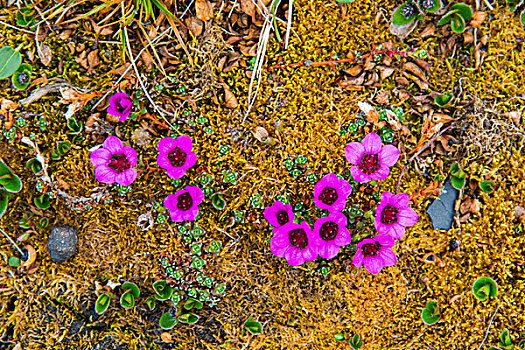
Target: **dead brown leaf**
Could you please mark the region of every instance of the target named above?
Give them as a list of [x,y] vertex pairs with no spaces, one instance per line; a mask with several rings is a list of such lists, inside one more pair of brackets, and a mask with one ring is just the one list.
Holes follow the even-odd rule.
[[195,17],[191,16],[185,19],[185,23],[192,34],[196,37],[202,34],[203,30],[204,22],[199,19]]
[[253,0],[240,0],[241,9],[243,12],[249,16],[254,17],[256,8],[255,4]]
[[380,104],[388,104],[391,93],[391,91],[387,90],[383,91],[382,91],[375,96],[375,101]]
[[407,86],[410,84],[408,80],[404,77],[398,76],[399,77],[395,77],[395,81],[400,84],[406,87]]
[[261,142],[263,142],[269,137],[269,133],[268,132],[264,127],[258,126],[257,126],[253,132],[252,132],[255,138]]
[[474,42],[474,35],[469,31],[465,31],[463,34],[464,45],[465,44],[469,44]]
[[473,16],[471,21],[470,24],[473,28],[479,28],[486,18],[486,13],[482,11],[476,11]]
[[345,70],[345,72],[354,77],[360,75],[363,70],[363,68],[359,65],[357,65]]
[[163,342],[168,343],[169,343],[173,342],[172,335],[168,332],[162,332],[161,334],[161,338]]
[[224,83],[223,84],[223,88],[225,93],[225,97],[226,107],[229,108],[233,109],[238,107],[239,104],[237,99],[233,93],[231,91],[228,85]]
[[212,18],[213,16],[213,5],[207,0],[196,0],[195,5],[196,14],[197,18],[204,22]]
[[392,75],[395,71],[395,70],[396,69],[379,65],[377,66],[376,66],[379,71],[381,80],[385,79]]
[[99,62],[98,53],[98,49],[92,51],[88,54],[87,59],[89,66],[87,73],[87,74],[91,73],[91,70],[98,65],[100,61]]
[[428,37],[434,36],[435,32],[435,28],[434,24],[430,24],[419,34],[423,39],[430,38]]
[[339,85],[344,88],[348,87],[349,86],[359,86],[363,84],[364,82],[365,77],[365,73],[364,73],[356,77],[354,77],[348,78],[340,82]]
[[52,58],[52,54],[51,50],[49,46],[45,44],[42,44],[38,45],[38,54],[41,61],[44,66],[49,66],[51,62]]
[[524,222],[525,218],[525,208],[522,206],[516,206],[513,213],[514,217],[514,222],[516,223],[521,222],[519,223]]
[[517,126],[519,126],[520,125],[522,120],[520,111],[513,111],[505,113],[502,115],[512,120],[513,123]]

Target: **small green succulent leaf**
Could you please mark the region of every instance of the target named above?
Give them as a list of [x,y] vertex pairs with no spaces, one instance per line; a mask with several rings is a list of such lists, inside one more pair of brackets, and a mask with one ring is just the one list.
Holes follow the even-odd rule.
[[521,12],[520,16],[520,20],[523,25],[525,25],[525,9]]
[[493,182],[489,181],[483,181],[479,183],[479,185],[482,191],[486,193],[491,193],[493,192],[495,188],[495,184]]
[[49,222],[48,218],[44,217],[42,218],[41,218],[36,226],[38,229],[42,230],[46,228],[48,226]]
[[441,0],[419,0],[419,7],[424,10],[431,13],[438,11],[442,6],[442,4]]
[[350,339],[349,344],[351,348],[355,350],[360,349],[363,345],[364,344],[363,341],[360,341],[360,336],[357,334]]
[[5,212],[7,208],[8,200],[8,196],[6,192],[1,190],[0,191],[0,217],[2,217]]
[[440,318],[438,303],[434,301],[433,301],[426,303],[426,308],[422,310],[422,312],[421,317],[423,322],[427,325],[432,325],[438,322]]
[[0,79],[4,79],[9,77],[17,70],[21,63],[21,55],[18,51],[9,46],[5,46],[0,49]]
[[18,26],[26,27],[27,26],[31,25],[35,17],[34,15],[34,11],[29,8],[25,7],[23,7],[18,10],[16,14],[16,22]]
[[36,159],[38,158],[33,158],[26,162],[26,168],[31,169],[35,174],[39,174],[42,171],[43,167],[41,163]]
[[14,72],[11,78],[12,83],[15,88],[19,90],[24,90],[28,87],[30,83],[30,79],[32,71],[33,70],[31,66],[27,64],[21,64],[18,69]]
[[21,260],[17,257],[10,257],[8,260],[8,265],[12,267],[17,267],[21,265]]
[[505,348],[513,344],[508,330],[506,328],[500,335],[501,342],[497,345]]
[[412,22],[416,19],[419,14],[417,7],[413,3],[407,2],[398,7],[394,12],[392,16],[392,21],[395,25],[400,26],[406,25]]
[[22,187],[22,184],[19,177],[7,166],[7,164],[0,160],[0,185],[4,187],[5,190],[12,193],[16,193],[20,191]]
[[124,291],[130,291],[134,297],[134,298],[138,298],[140,295],[140,291],[136,284],[131,282],[126,282],[121,285],[121,289]]
[[226,207],[226,202],[224,199],[224,195],[221,193],[216,193],[211,196],[211,198],[212,204],[215,209],[222,210]]
[[155,297],[152,296],[147,299],[146,300],[146,304],[149,310],[152,311],[155,309],[156,305],[156,301]]
[[50,201],[49,195],[46,193],[45,193],[34,198],[34,204],[39,208],[44,210],[49,208],[51,204]]
[[478,300],[483,301],[487,300],[489,297],[493,297],[497,296],[498,292],[498,287],[496,283],[492,278],[488,277],[479,277],[475,282],[473,286],[473,291],[474,295]]
[[98,298],[95,304],[95,312],[100,315],[104,313],[108,308],[110,304],[111,298],[111,296],[105,293],[102,293]]
[[190,324],[195,324],[198,320],[199,318],[200,317],[192,313],[187,313],[179,316],[178,315],[178,320],[183,323]]
[[168,299],[172,296],[173,292],[173,288],[166,283],[166,280],[160,280],[153,283],[153,289],[155,290],[156,294],[156,299],[160,301],[163,301]]
[[72,147],[70,142],[68,141],[58,141],[57,143],[57,147],[56,149],[59,155],[62,156],[69,152],[71,148]]
[[193,298],[188,298],[184,304],[184,309],[189,310],[190,310],[194,307],[197,309],[202,309],[203,305],[200,301]]
[[135,299],[133,294],[131,290],[128,290],[122,294],[120,300],[120,305],[125,308],[130,309],[128,308],[133,308],[135,305]]
[[451,23],[451,28],[453,32],[458,33],[462,33],[465,29],[466,25],[465,20],[462,16],[455,14],[457,15],[452,16]]
[[517,346],[519,350],[524,350],[525,348],[525,340],[521,340],[518,344]]
[[67,121],[67,127],[72,131],[68,133],[71,134],[79,134],[82,129],[82,124],[81,122],[77,122],[74,118],[69,118]]
[[171,311],[166,311],[161,317],[159,321],[159,324],[161,328],[165,330],[169,330],[173,328],[177,323],[177,317],[173,316]]
[[344,333],[336,333],[334,337],[336,341],[343,341],[345,340],[345,336]]
[[440,21],[436,24],[439,26],[445,25],[446,24],[450,22],[452,18],[452,16],[458,12],[460,11],[456,10],[453,10],[448,12],[440,19]]
[[465,177],[452,176],[451,178],[451,182],[453,187],[459,190],[463,188],[465,186],[466,182],[466,181]]
[[449,93],[450,92],[445,92],[444,94],[436,96],[435,98],[435,102],[438,106],[443,107],[444,107],[450,103],[453,98],[453,94]]
[[50,153],[50,158],[53,160],[59,160],[61,157],[57,150],[52,150]]
[[263,329],[261,323],[257,322],[258,321],[253,320],[253,317],[251,317],[243,324],[243,328],[253,335],[256,335],[261,334]]
[[461,16],[464,20],[464,22],[469,21],[473,16],[473,10],[471,6],[467,4],[463,3],[457,3],[459,4],[452,5],[450,9],[452,11],[457,11],[457,14]]

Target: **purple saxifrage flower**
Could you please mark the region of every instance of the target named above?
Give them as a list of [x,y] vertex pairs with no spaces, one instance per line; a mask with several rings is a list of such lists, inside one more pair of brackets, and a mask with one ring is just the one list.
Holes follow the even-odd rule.
[[266,208],[264,212],[264,216],[269,224],[277,228],[283,226],[289,222],[293,222],[294,218],[294,214],[292,208],[290,204],[286,204],[286,205],[279,201],[275,201],[272,206]]
[[345,152],[346,159],[352,164],[354,164],[350,171],[355,181],[364,183],[368,182],[372,179],[379,180],[385,179],[389,175],[390,169],[398,160],[400,152],[395,146],[391,145],[382,146],[382,141],[378,134],[372,132],[365,136],[361,143],[357,142],[352,142],[347,145]]
[[196,155],[192,150],[192,141],[190,137],[183,135],[175,139],[168,137],[161,139],[158,144],[158,149],[159,153],[157,157],[157,164],[161,167],[167,170],[167,173],[171,178],[178,179],[185,175],[186,170],[195,165],[197,159]]
[[364,265],[365,267],[370,273],[375,274],[379,273],[383,267],[394,266],[397,262],[397,258],[394,252],[390,248],[394,246],[395,240],[391,237],[387,235],[380,235],[370,239],[365,239],[356,245],[357,251],[353,259],[353,264],[358,268]]
[[93,151],[90,156],[91,163],[96,167],[95,174],[98,181],[109,184],[116,182],[122,186],[128,186],[137,178],[137,172],[134,168],[137,164],[137,155],[135,150],[130,147],[124,147],[120,139],[114,136],[110,136],[103,142],[103,147]]
[[347,181],[338,178],[335,174],[331,173],[326,175],[314,185],[314,202],[320,209],[326,209],[331,213],[338,212],[344,209],[346,205],[346,200],[353,190]]
[[119,122],[123,122],[128,118],[131,112],[133,106],[133,102],[128,94],[119,92],[115,94],[110,98],[109,102],[109,106],[107,112],[111,115],[119,118]]
[[346,227],[347,223],[347,218],[343,213],[338,212],[328,215],[330,216],[319,218],[314,225],[314,243],[318,248],[318,253],[322,258],[331,259],[335,257],[340,252],[340,247],[345,246],[351,243],[351,235]]
[[408,194],[402,193],[395,195],[389,192],[383,192],[382,195],[381,200],[376,210],[375,223],[376,230],[381,234],[387,234],[391,236],[395,239],[401,239],[405,233],[405,227],[414,225],[418,220],[418,216],[414,209],[410,208],[409,205],[410,200]]
[[298,266],[302,264],[306,261],[314,261],[317,257],[317,246],[313,242],[313,234],[311,228],[307,222],[304,221],[300,224],[290,222],[274,230],[275,234],[271,239],[270,244],[271,252],[278,257],[285,257],[288,263],[293,266]]
[[198,187],[194,186],[187,186],[183,189],[179,190],[174,194],[168,195],[164,202],[165,207],[169,210],[171,219],[176,222],[181,222],[187,220],[191,221],[195,219],[199,211],[198,205],[201,203],[204,197],[202,190]]

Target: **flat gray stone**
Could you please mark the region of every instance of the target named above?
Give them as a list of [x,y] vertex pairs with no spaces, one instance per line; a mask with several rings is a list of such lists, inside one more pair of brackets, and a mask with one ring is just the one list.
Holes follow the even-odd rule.
[[78,241],[78,232],[74,227],[66,225],[62,225],[60,226],[56,226],[52,229],[48,239],[47,246],[48,251],[53,262],[62,263],[69,259],[75,254]]
[[445,182],[443,193],[434,200],[428,208],[427,211],[431,219],[432,223],[434,229],[442,229],[447,230],[451,229],[455,213],[454,209],[454,205],[459,195],[459,191],[452,186],[450,179]]

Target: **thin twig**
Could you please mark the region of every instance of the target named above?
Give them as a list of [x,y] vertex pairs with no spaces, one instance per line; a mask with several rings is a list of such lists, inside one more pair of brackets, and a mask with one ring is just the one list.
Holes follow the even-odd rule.
[[453,126],[455,125],[455,121],[453,123],[435,135],[418,151],[410,158],[404,166],[400,174],[396,183],[396,193],[399,193],[400,185],[401,180],[409,164],[424,151],[440,136],[448,130]]
[[486,335],[483,341],[478,349],[479,350],[480,350],[488,337],[489,331],[495,317],[498,311],[501,306],[501,303],[497,308],[497,309],[492,317],[492,318],[489,325],[487,330]]
[[289,48],[288,47],[291,28],[293,13],[293,6],[294,0],[289,0],[288,13],[287,24],[287,28],[285,38],[285,49]]
[[21,28],[14,26],[10,24],[6,23],[2,21],[0,21],[0,25],[1,24],[5,26],[9,27],[16,30],[30,34],[35,34],[34,32]]
[[23,258],[24,254],[23,251],[19,248],[17,244],[12,240],[10,236],[8,236],[0,227],[0,232],[2,232],[2,233],[19,252]]

